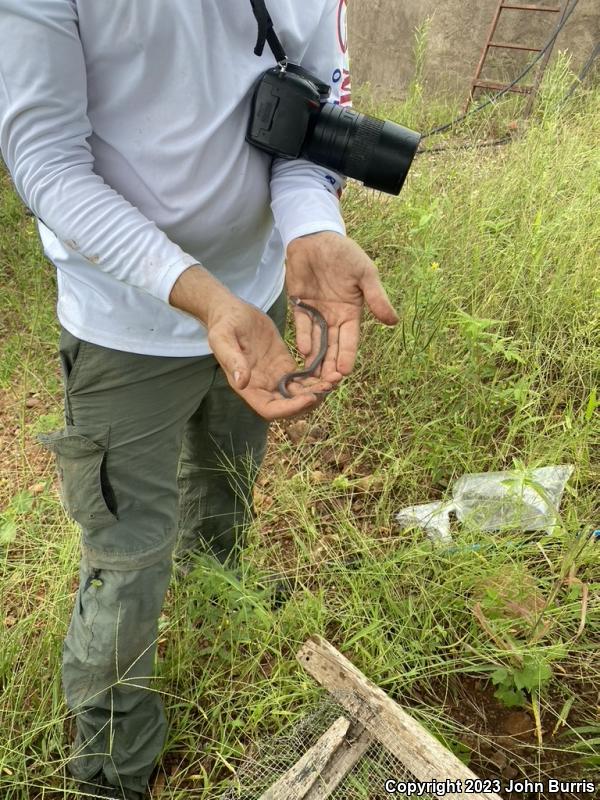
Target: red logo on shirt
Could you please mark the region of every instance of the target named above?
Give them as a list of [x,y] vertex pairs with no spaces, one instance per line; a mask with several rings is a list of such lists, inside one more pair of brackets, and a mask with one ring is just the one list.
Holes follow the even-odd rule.
[[351,102],[351,82],[349,70],[345,69],[343,71],[342,81],[340,89],[340,105],[349,105]]
[[338,39],[341,50],[344,55],[347,51],[347,0],[340,0],[338,8]]

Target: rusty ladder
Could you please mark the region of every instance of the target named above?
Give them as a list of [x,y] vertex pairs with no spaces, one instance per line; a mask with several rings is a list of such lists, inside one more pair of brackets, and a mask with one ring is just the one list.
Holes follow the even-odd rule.
[[[562,0],[559,5],[550,6],[511,2],[499,0],[491,25],[488,32],[487,40],[482,51],[472,82],[464,109],[465,113],[473,101],[475,93],[478,89],[485,89],[499,91],[506,89],[508,85],[488,80],[481,79],[481,75],[487,57],[491,48],[526,51],[539,54],[543,48],[523,45],[513,43],[492,41],[503,11],[515,11],[547,13],[564,15],[569,0]],[[530,95],[524,113],[526,117],[530,112],[534,98],[551,55],[554,42],[548,49],[541,60],[534,81],[529,85],[521,86],[517,84],[509,89],[510,92]]]

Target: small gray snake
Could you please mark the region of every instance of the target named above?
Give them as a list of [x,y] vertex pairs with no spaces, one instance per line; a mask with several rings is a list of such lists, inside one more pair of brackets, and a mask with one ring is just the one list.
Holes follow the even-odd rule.
[[321,332],[321,341],[319,350],[316,356],[309,366],[304,369],[287,373],[283,375],[278,384],[278,389],[282,396],[286,398],[290,398],[293,396],[288,392],[287,385],[291,380],[307,377],[313,374],[316,369],[321,365],[327,351],[328,345],[328,328],[326,320],[319,311],[312,306],[303,302],[297,297],[290,297],[290,301],[298,308],[311,317],[312,320],[318,324]]

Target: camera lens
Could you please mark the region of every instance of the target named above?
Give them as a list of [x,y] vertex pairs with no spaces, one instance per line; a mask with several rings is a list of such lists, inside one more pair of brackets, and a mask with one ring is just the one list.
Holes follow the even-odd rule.
[[419,144],[420,134],[390,121],[383,121],[357,112],[350,108],[328,103],[321,105],[320,113],[314,116],[314,124],[304,143],[303,153],[308,159],[363,182],[367,187],[397,195],[401,189]]

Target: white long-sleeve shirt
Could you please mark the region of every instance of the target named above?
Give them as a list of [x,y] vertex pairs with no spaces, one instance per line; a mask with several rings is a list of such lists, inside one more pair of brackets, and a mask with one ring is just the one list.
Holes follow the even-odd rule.
[[[266,311],[283,288],[285,247],[295,237],[324,229],[344,233],[337,194],[341,184],[340,176],[306,161],[273,159],[245,142],[253,86],[263,71],[275,64],[268,45],[260,58],[253,54],[257,28],[249,0],[0,0],[0,149],[20,195],[37,218],[44,251],[57,268],[59,322],[76,337],[111,348],[153,355],[189,356],[210,353],[205,329],[198,320],[168,305],[169,292],[179,275],[192,264],[200,263],[241,298]],[[332,85],[334,100],[344,102],[347,80],[344,26],[345,0],[266,0],[275,28],[290,58]]]

